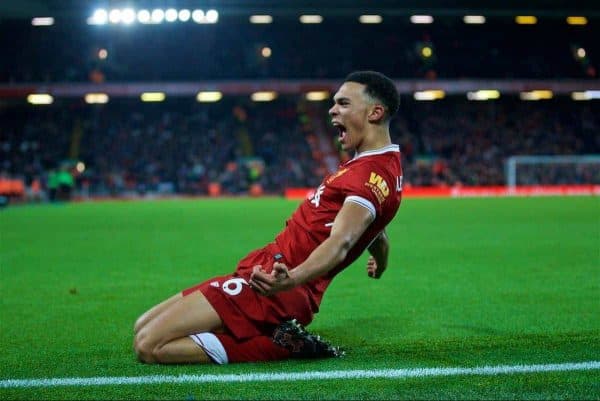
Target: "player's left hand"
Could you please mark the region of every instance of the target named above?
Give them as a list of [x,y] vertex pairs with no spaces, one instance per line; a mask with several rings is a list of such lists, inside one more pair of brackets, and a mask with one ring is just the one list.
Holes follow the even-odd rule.
[[369,256],[369,258],[367,262],[367,275],[372,278],[379,279],[385,270],[381,268],[377,265],[376,259],[372,256]]
[[284,264],[279,262],[275,262],[271,273],[267,273],[260,264],[253,267],[253,272],[250,277],[249,284],[251,287],[262,295],[267,296],[275,295],[275,293],[293,288],[295,284],[292,278],[290,277],[288,267]]

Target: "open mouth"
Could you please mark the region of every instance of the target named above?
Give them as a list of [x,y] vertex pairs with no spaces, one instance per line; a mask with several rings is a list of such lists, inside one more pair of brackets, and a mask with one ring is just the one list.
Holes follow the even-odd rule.
[[335,121],[331,123],[333,124],[333,126],[337,129],[339,134],[338,138],[340,142],[343,142],[347,134],[347,131],[345,126]]

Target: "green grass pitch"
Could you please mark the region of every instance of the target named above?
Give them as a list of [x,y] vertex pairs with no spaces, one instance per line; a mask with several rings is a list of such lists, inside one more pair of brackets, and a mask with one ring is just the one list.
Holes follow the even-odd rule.
[[[292,361],[221,366],[148,366],[136,362],[132,349],[132,325],[144,310],[178,291],[214,275],[232,272],[240,257],[271,240],[298,203],[281,199],[222,199],[84,203],[60,205],[11,206],[0,211],[0,380],[49,378],[264,373],[483,366],[600,361],[600,197],[543,197],[535,198],[406,199],[388,232],[392,245],[389,268],[380,281],[367,278],[365,271],[366,254],[339,276],[328,290],[311,330],[348,350],[345,358],[319,361]],[[600,399],[600,370],[583,371],[374,379],[320,379],[270,382],[83,386],[0,388],[0,399],[490,399]]]

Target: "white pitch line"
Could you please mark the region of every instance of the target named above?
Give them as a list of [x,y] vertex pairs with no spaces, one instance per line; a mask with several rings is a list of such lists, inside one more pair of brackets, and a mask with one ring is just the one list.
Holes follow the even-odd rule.
[[500,375],[520,373],[533,373],[596,370],[600,368],[600,360],[574,363],[522,365],[506,365],[475,367],[435,368],[390,369],[376,370],[347,370],[277,373],[218,374],[180,375],[164,375],[129,377],[98,377],[76,378],[24,379],[9,379],[0,381],[0,388],[76,386],[131,385],[148,384],[167,384],[238,382],[293,381],[342,379],[369,379],[374,378],[395,379],[450,376],[475,375]]

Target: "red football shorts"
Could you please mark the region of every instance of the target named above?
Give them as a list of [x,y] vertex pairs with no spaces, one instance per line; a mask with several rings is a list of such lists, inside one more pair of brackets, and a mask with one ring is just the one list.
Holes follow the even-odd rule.
[[305,288],[299,287],[267,297],[261,295],[250,287],[248,283],[252,269],[256,265],[261,265],[265,271],[270,272],[273,264],[276,260],[285,263],[276,244],[272,243],[265,247],[252,252],[239,262],[235,273],[213,278],[181,292],[184,296],[196,291],[201,291],[219,315],[226,329],[237,340],[245,340],[258,336],[271,336],[275,327],[281,323],[296,318],[302,325],[307,325],[312,321],[314,313],[318,312],[318,308],[311,300],[309,294]]

